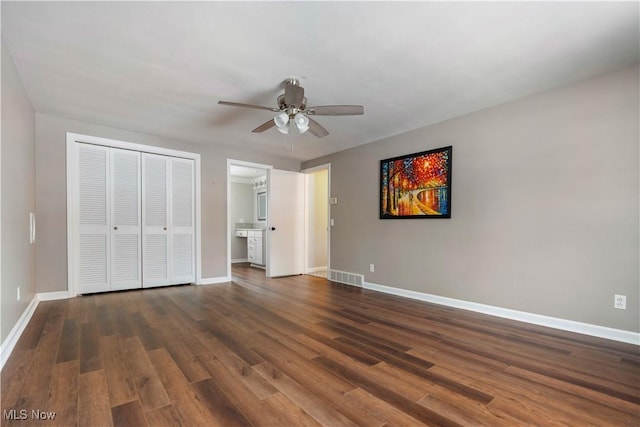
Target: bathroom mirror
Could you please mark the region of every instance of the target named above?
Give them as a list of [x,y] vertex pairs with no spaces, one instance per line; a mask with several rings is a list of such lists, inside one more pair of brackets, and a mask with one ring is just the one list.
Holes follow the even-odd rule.
[[257,219],[260,221],[266,220],[267,211],[267,207],[266,192],[261,192],[257,193]]

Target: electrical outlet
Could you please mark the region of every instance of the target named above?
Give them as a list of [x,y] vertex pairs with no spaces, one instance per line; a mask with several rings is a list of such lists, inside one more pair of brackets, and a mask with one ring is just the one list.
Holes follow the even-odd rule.
[[626,296],[624,295],[616,295],[618,294],[614,295],[614,308],[626,310]]
[[374,272],[375,271],[375,267],[374,264],[370,264],[369,269],[370,272]]
[[17,301],[19,302],[21,298],[20,289],[19,285],[17,288]]

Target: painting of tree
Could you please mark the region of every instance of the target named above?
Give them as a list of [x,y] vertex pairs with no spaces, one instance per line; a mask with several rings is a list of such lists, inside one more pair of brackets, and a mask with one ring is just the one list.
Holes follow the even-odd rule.
[[389,159],[382,160],[380,166],[380,219],[399,218],[451,218],[451,166],[452,146],[441,148]]

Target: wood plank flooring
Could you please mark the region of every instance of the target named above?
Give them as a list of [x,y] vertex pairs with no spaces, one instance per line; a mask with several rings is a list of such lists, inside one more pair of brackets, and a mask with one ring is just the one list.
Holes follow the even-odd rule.
[[[265,280],[263,271],[243,265],[234,267],[233,283],[207,286],[186,286],[102,294],[40,304],[2,372],[2,426],[54,425],[69,426],[371,426],[461,425],[512,426],[517,425],[640,426],[640,352],[636,346],[545,328],[363,290],[309,276]],[[55,412],[54,420],[34,420],[32,411]]]

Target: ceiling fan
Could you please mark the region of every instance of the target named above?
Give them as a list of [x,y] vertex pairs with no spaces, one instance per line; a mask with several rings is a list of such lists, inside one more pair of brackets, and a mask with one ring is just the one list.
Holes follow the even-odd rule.
[[330,134],[327,130],[309,116],[333,116],[362,115],[364,111],[363,106],[355,105],[329,105],[323,106],[307,107],[307,98],[304,97],[304,88],[300,86],[300,81],[294,78],[290,78],[285,81],[285,92],[277,98],[278,107],[267,107],[241,103],[225,101],[218,101],[218,104],[239,107],[268,110],[277,113],[274,119],[269,120],[256,128],[251,132],[256,133],[263,132],[275,126],[280,133],[288,134],[291,127],[296,127],[300,134],[309,131],[319,139]]

